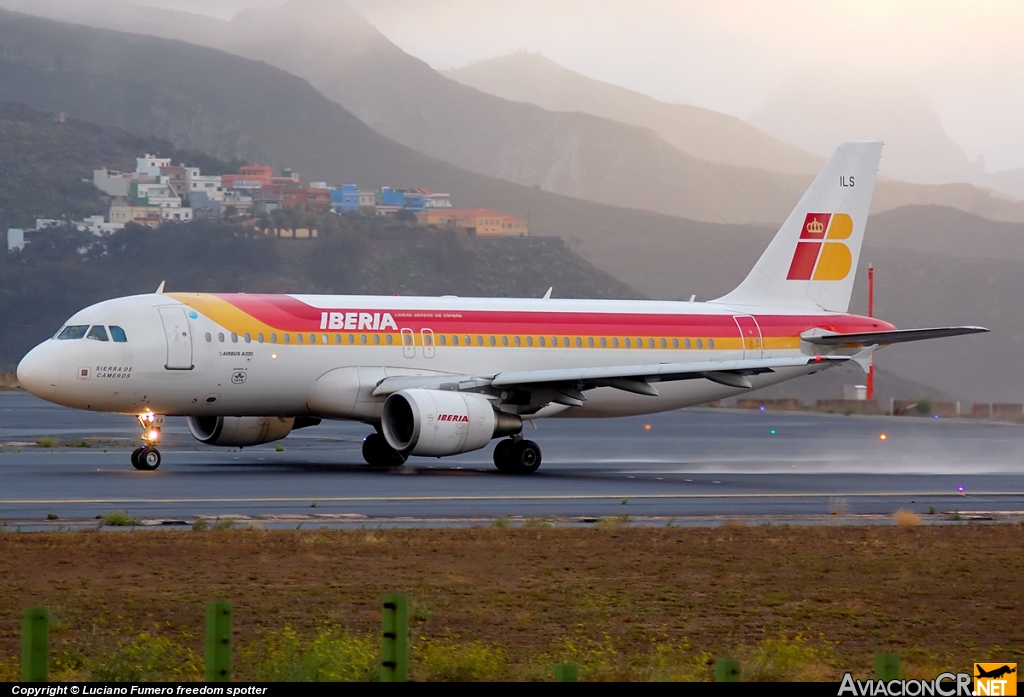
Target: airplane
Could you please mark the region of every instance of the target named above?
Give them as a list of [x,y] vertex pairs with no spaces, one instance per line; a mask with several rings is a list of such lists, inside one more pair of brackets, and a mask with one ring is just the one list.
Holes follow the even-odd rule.
[[523,437],[523,423],[549,418],[629,416],[674,410],[734,396],[853,361],[866,371],[876,348],[891,344],[989,331],[975,326],[899,330],[880,319],[847,313],[882,146],[874,141],[847,141],[838,147],[743,282],[726,296],[707,302],[554,299],[550,294],[532,299],[430,297],[279,295],[165,292],[163,282],[155,293],[112,299],[80,310],[52,337],[29,351],[16,370],[23,387],[41,399],[75,408],[136,415],[142,430],[142,444],[130,457],[136,470],[157,470],[162,460],[157,446],[167,416],[185,416],[190,433],[204,444],[243,448],[271,442],[327,419],[360,420],[374,429],[363,441],[362,456],[372,466],[398,466],[412,456],[443,457],[482,449],[497,438],[492,461],[502,474],[535,473],[543,458],[538,444]]

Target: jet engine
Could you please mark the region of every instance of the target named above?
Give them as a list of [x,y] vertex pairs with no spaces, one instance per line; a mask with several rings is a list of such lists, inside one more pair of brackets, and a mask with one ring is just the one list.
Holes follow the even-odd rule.
[[237,417],[191,416],[186,419],[190,431],[194,438],[205,444],[230,447],[246,447],[283,439],[296,427],[296,419],[291,417]]
[[397,392],[388,397],[383,408],[382,429],[389,446],[406,455],[431,456],[446,456],[477,450],[486,446],[491,439],[517,433],[522,430],[522,420],[519,416],[497,411],[485,396],[477,394],[425,389],[410,389]]

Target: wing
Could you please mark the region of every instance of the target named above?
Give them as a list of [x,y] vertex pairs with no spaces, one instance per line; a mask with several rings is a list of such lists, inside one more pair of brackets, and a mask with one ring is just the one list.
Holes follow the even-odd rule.
[[[813,373],[851,360],[859,361],[864,358],[859,354],[855,356],[808,356],[785,358],[657,364],[503,372],[488,376],[459,375],[437,376],[395,376],[381,380],[373,392],[373,396],[385,396],[405,389],[420,388],[479,392],[493,396],[504,403],[525,407],[524,413],[532,413],[552,403],[579,407],[585,400],[584,391],[601,387],[608,387],[641,395],[658,396],[657,383],[694,379],[707,379],[720,384],[743,389],[752,388],[749,376],[773,372],[787,368],[816,367]],[[874,346],[860,353],[869,355]]]
[[821,330],[812,330],[801,335],[801,339],[814,345],[836,347],[864,347],[874,345],[883,346],[891,344],[988,332],[987,328],[975,326],[961,326],[955,327],[926,328],[843,334]]

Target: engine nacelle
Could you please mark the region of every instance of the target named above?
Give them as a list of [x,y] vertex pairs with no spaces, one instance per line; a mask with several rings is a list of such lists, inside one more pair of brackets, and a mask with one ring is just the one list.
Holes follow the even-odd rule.
[[382,429],[388,444],[397,451],[410,455],[429,456],[446,456],[477,450],[486,446],[491,439],[520,432],[522,428],[522,420],[519,416],[497,411],[484,396],[477,394],[425,389],[410,389],[397,392],[388,397],[383,408]]
[[295,419],[291,417],[223,417],[205,416],[199,417],[191,416],[186,419],[190,431],[194,438],[205,444],[229,447],[246,447],[283,439],[295,428]]

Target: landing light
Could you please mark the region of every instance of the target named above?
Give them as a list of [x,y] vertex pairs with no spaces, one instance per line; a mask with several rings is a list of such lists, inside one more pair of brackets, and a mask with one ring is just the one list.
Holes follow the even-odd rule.
[[763,405],[762,404],[759,408],[760,411],[763,412],[765,411],[765,406]]
[[151,429],[147,434],[147,439],[151,442],[156,442],[159,440],[160,434],[159,430],[155,429]]
[[965,490],[963,486],[959,486],[957,487],[958,495],[963,496]]
[[880,434],[879,439],[884,441],[885,440],[887,439],[887,435],[883,433],[884,434]]
[[651,426],[650,424],[646,424],[644,428],[646,431],[650,431],[651,430]]
[[272,353],[271,356],[271,358],[276,360],[278,356],[276,353]]

